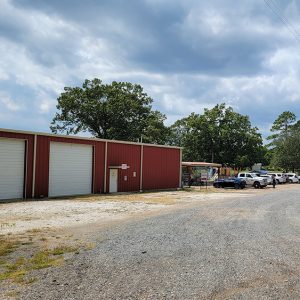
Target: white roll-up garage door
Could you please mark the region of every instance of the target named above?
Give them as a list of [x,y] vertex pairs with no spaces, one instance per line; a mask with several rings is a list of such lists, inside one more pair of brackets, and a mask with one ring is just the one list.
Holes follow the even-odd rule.
[[71,195],[90,194],[92,189],[92,176],[93,150],[92,146],[65,143],[51,142],[50,145],[49,179],[49,197]]
[[8,139],[0,138],[0,199],[6,199],[23,198],[24,181],[25,159],[25,140]]

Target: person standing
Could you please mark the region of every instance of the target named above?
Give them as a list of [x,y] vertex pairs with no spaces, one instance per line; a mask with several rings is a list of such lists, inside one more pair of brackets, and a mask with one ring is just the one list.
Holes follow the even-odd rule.
[[274,189],[276,185],[276,181],[274,173],[272,176],[272,183]]

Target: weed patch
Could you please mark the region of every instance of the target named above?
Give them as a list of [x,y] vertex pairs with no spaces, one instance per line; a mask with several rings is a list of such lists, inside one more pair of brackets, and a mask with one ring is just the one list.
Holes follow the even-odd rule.
[[34,234],[42,232],[41,231],[41,229],[35,228],[31,229],[30,229],[25,232],[29,233]]
[[[37,278],[29,278],[26,276],[29,272],[33,270],[37,270],[45,268],[54,267],[58,266],[62,264],[64,260],[62,256],[63,254],[78,251],[78,248],[62,245],[57,247],[50,249],[41,250],[37,252],[30,258],[21,257],[17,258],[14,262],[8,262],[3,259],[0,260],[0,266],[3,271],[0,275],[0,281],[7,280],[9,279],[16,283],[27,284],[34,282]],[[0,244],[2,256],[5,256],[14,251],[19,244],[17,242],[13,242],[6,240],[2,238]]]
[[0,238],[0,257],[3,256],[5,256],[14,251],[19,246],[20,242],[15,240],[9,240],[4,238]]
[[9,227],[8,228],[14,227],[17,225],[14,223],[0,223],[0,227],[1,229]]
[[53,255],[61,255],[65,253],[68,253],[75,252],[79,249],[78,248],[67,246],[60,246],[58,247],[53,248],[55,249],[50,250],[50,253]]
[[53,258],[50,251],[48,250],[44,250],[46,251],[41,251],[37,252],[29,262],[32,269],[41,269],[60,265],[62,262],[62,260],[58,258]]
[[95,248],[96,246],[96,244],[94,243],[87,243],[85,247],[86,250],[91,250]]
[[10,291],[5,294],[7,297],[14,297],[14,298],[18,296],[20,293],[21,292],[17,291],[13,290],[15,291]]

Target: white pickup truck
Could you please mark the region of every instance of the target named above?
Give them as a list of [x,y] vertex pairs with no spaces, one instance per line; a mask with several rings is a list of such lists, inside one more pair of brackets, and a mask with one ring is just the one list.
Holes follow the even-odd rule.
[[245,180],[246,184],[254,187],[255,188],[263,188],[267,186],[268,184],[267,178],[257,176],[255,173],[240,172],[237,177],[241,179]]

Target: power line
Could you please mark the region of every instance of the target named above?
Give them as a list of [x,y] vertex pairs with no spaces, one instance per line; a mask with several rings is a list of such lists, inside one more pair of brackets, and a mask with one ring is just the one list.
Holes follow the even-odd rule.
[[272,0],[264,0],[265,3],[272,11],[282,22],[287,28],[297,41],[300,42],[300,36],[297,32],[293,27],[288,21],[285,17],[281,16],[280,12],[277,6],[277,8],[276,9],[276,4],[273,3]]
[[281,16],[280,11],[277,5],[271,0],[264,0],[264,1],[267,6],[281,21],[287,28],[297,41],[300,43],[300,36],[297,31],[293,27],[284,16]]
[[281,16],[280,11],[274,2],[271,1],[273,0],[265,0],[265,4],[269,7],[276,16],[280,19],[290,32],[295,38],[296,40],[300,42],[300,37],[296,30],[293,27],[284,16]]
[[292,25],[293,24],[290,24],[288,20],[284,15],[280,15],[280,12],[281,10],[279,6],[277,1],[275,0],[268,0],[269,2],[269,3],[273,4],[273,5],[277,12],[285,22],[290,29],[295,33],[297,37],[300,37],[299,33],[297,31]]

